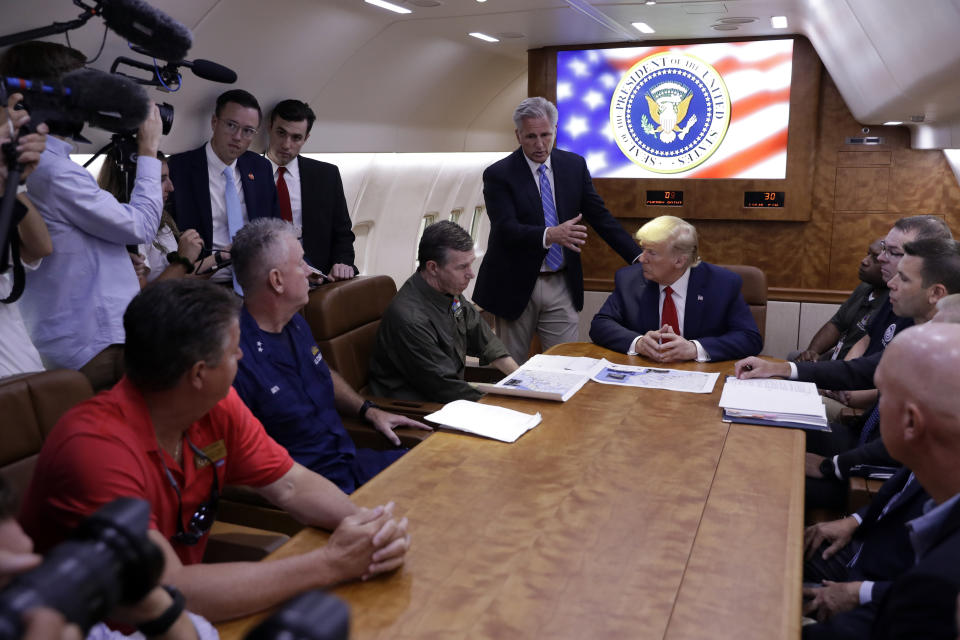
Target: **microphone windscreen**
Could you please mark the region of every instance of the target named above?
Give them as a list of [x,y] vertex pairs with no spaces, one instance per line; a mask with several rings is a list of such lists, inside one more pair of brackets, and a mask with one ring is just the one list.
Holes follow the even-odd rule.
[[131,43],[147,50],[156,58],[168,61],[184,60],[192,44],[192,34],[186,26],[141,0],[102,0],[102,15],[108,27]]
[[84,118],[90,125],[115,133],[123,133],[136,130],[147,117],[150,100],[144,88],[129,78],[92,69],[84,68],[65,74],[61,80],[64,87],[70,89],[69,104],[82,113]]
[[203,79],[215,82],[231,84],[237,81],[237,74],[233,70],[214,62],[203,59],[196,59],[191,64],[191,68],[194,75]]

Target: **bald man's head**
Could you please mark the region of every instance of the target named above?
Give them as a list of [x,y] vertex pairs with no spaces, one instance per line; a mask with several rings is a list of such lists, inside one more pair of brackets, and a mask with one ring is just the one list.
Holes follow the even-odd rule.
[[921,470],[936,462],[941,463],[953,456],[953,468],[960,469],[960,375],[960,324],[926,323],[901,332],[887,347],[875,374],[875,382],[880,394],[880,427],[884,443],[892,456],[921,475]]

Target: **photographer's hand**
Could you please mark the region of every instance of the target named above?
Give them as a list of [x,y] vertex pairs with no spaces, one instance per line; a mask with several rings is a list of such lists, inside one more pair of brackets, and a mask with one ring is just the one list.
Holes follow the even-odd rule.
[[151,157],[156,158],[159,147],[160,138],[162,134],[162,123],[158,108],[151,100],[150,104],[148,117],[140,126],[137,137],[138,141],[138,152],[140,156]]
[[[40,123],[36,128],[36,132],[19,138],[17,142],[17,161],[24,167],[20,177],[22,181],[35,169],[46,146],[46,137],[48,129],[46,124]],[[16,105],[22,101],[23,97],[19,92],[10,96],[7,105],[7,112],[10,122],[8,128],[12,126],[15,133],[30,121],[30,116],[25,109],[15,110]]]

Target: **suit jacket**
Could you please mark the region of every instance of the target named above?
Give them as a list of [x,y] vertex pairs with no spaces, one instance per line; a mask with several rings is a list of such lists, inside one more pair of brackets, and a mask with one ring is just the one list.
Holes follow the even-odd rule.
[[[488,167],[483,174],[483,191],[487,211],[491,224],[487,250],[478,273],[473,297],[477,304],[496,315],[512,320],[518,318],[528,304],[547,250],[542,247],[545,224],[539,190],[522,150],[518,148],[512,154]],[[612,216],[595,190],[584,159],[577,154],[555,149],[551,153],[555,197],[558,219],[561,223],[582,213],[585,221],[628,263],[632,262],[641,252],[630,236]],[[579,311],[583,306],[583,281],[580,254],[564,248],[565,269],[564,275],[575,309]]]
[[[684,312],[684,337],[689,340],[697,339],[713,360],[730,360],[758,354],[762,348],[762,338],[751,313],[741,294],[742,278],[735,273],[702,261],[699,266],[691,268]],[[660,289],[657,283],[646,280],[640,263],[619,269],[615,277],[615,289],[591,322],[590,337],[595,343],[626,354],[636,336],[659,328],[660,300]]]
[[[850,580],[888,581],[899,576],[912,567],[915,561],[915,554],[905,525],[909,521],[923,514],[923,505],[929,500],[929,496],[915,479],[881,519],[880,514],[893,497],[904,489],[911,473],[908,468],[901,468],[899,472],[884,483],[871,502],[857,513],[863,520],[854,534],[855,538],[863,541],[864,545],[851,574]],[[875,582],[872,599],[879,601],[890,586],[889,582]]]
[[[181,231],[192,228],[199,232],[207,249],[212,247],[213,228],[205,144],[196,149],[170,156],[168,160],[170,176],[175,188],[170,200],[170,212]],[[272,178],[272,171],[269,161],[255,153],[247,151],[237,159],[237,166],[241,176],[241,182],[249,220],[260,217],[280,217],[275,184]]]
[[960,503],[956,503],[939,530],[935,542],[913,568],[893,583],[884,599],[880,602],[872,637],[876,639],[897,639],[954,640],[956,636],[956,610],[957,594],[960,589]]
[[348,211],[339,169],[335,165],[299,156],[298,160],[302,206],[302,244],[308,262],[325,273],[329,273],[331,266],[336,263],[354,266],[355,255],[353,244],[355,237],[352,231],[352,224]]

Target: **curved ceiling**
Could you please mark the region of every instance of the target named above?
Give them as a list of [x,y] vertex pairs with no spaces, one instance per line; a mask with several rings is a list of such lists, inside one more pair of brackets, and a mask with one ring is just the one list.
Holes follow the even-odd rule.
[[[526,95],[526,50],[543,46],[661,40],[802,34],[811,40],[855,117],[866,125],[923,118],[922,124],[911,124],[914,146],[926,148],[960,148],[960,0],[706,0],[702,1],[530,0],[396,0],[414,12],[401,16],[356,0],[152,0],[151,4],[192,29],[195,38],[190,58],[206,58],[233,68],[240,75],[236,86],[252,91],[267,110],[279,99],[296,96],[309,102],[319,117],[305,151],[364,151],[397,152],[510,150],[515,144],[509,116],[514,105]],[[185,70],[182,89],[174,95],[151,91],[152,98],[174,104],[177,113],[173,132],[164,142],[165,151],[180,151],[197,145],[208,136],[213,100],[227,86],[198,79]],[[70,0],[31,0],[30,10],[4,16],[3,35],[75,18],[80,11]],[[69,34],[71,44],[93,58],[105,33],[102,21],[95,19]],[[93,66],[106,70],[119,55],[137,57],[115,33],[108,32],[103,53]],[[472,30],[502,37],[500,42],[488,43],[467,36]],[[771,28],[770,16],[786,15],[789,26],[785,31]],[[643,36],[630,25],[640,20],[657,31]],[[107,135],[90,130],[94,143],[103,143]]]

